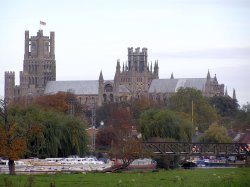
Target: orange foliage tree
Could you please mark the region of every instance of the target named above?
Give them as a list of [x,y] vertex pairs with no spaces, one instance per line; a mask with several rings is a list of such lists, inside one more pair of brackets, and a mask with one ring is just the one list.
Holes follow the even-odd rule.
[[38,97],[33,101],[33,103],[43,107],[43,108],[52,109],[56,111],[66,113],[68,110],[69,106],[66,101],[67,95],[67,94],[63,92],[59,92],[59,93],[53,95],[49,95]]
[[143,145],[140,140],[133,138],[127,138],[115,143],[112,148],[111,152],[111,156],[116,159],[118,159],[122,161],[123,162],[119,163],[117,167],[120,169],[124,169],[128,167],[135,159],[142,158],[146,158],[152,156],[152,152],[151,152],[143,147]]
[[1,100],[1,106],[0,113],[1,117],[0,126],[0,156],[4,156],[5,157],[9,160],[8,164],[9,168],[9,174],[15,174],[15,165],[14,160],[16,160],[21,156],[23,155],[26,150],[26,142],[25,135],[26,133],[20,128],[15,123],[8,120],[7,106],[5,100]]

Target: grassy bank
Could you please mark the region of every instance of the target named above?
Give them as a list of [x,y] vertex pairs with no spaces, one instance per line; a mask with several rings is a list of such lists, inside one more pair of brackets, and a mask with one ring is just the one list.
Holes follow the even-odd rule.
[[224,187],[243,187],[250,186],[250,168],[227,168],[223,169],[206,169],[184,170],[174,170],[154,172],[141,172],[119,173],[98,173],[76,174],[64,174],[42,175],[15,175],[17,176],[0,175],[0,186],[7,187],[50,187],[54,185],[56,187],[101,187],[105,186],[109,187],[113,186],[146,187],[168,187],[166,186],[173,187],[177,186],[190,187],[200,186],[213,187],[217,186]]

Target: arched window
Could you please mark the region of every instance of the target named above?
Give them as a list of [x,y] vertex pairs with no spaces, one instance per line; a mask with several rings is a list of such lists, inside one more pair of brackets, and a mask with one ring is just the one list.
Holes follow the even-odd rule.
[[113,94],[110,94],[110,102],[114,102]]
[[106,86],[105,84],[105,92],[113,92],[113,88],[111,84],[107,84]]
[[103,101],[106,102],[107,102],[107,95],[105,94],[103,94]]

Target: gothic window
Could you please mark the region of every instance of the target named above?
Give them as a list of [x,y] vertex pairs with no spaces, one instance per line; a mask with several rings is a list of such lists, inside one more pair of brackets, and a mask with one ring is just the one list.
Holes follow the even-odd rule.
[[113,94],[110,94],[110,102],[114,102]]
[[143,72],[144,65],[142,60],[139,64],[139,72]]
[[46,54],[47,53],[49,52],[49,42],[45,42],[44,49]]
[[103,100],[106,104],[107,100],[107,95],[105,94],[103,94]]
[[105,92],[113,92],[113,88],[112,85],[108,84],[106,85],[105,86]]
[[31,45],[31,51],[32,53],[36,51],[36,42],[32,42]]

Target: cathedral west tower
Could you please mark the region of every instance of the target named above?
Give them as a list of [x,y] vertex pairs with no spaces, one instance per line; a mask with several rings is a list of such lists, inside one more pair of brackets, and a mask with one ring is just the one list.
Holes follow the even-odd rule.
[[23,67],[23,71],[20,71],[20,85],[18,86],[15,85],[15,72],[5,72],[5,97],[12,101],[19,100],[20,98],[31,97],[39,96],[44,94],[44,90],[46,85],[48,81],[56,81],[56,72],[55,49],[55,33],[50,31],[50,36],[43,36],[43,30],[39,30],[36,36],[29,37],[29,31],[25,31],[25,43],[24,54]]

